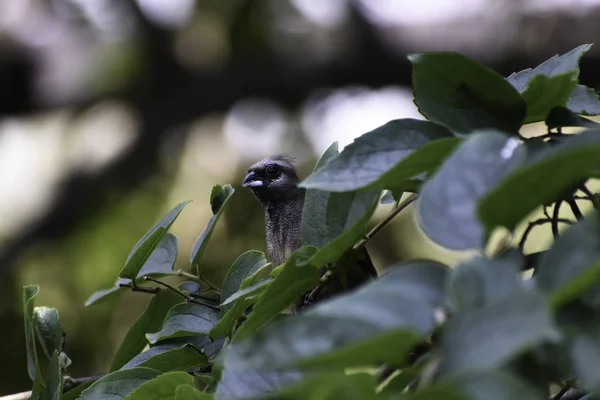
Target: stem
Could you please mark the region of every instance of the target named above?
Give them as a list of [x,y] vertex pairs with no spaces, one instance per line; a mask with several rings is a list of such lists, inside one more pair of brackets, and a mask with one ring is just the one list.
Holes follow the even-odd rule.
[[579,188],[587,197],[586,199],[592,202],[592,206],[593,205],[595,209],[597,209],[599,205],[598,198],[599,198],[598,194],[592,193],[587,187],[584,182]]
[[370,231],[366,235],[366,236],[353,247],[354,250],[358,250],[365,246],[374,236],[378,233],[397,215],[417,199],[417,195],[413,193],[406,199],[402,202],[394,209],[382,220]]
[[119,284],[119,287],[124,287],[131,288],[133,292],[141,292],[145,293],[154,294],[158,293],[161,289],[159,288],[153,287],[155,288],[134,285],[136,284],[132,282],[133,283],[125,283]]
[[102,378],[102,377],[106,375],[95,375],[97,376],[92,376],[77,378],[72,378],[68,376],[65,377],[65,381],[63,387],[63,393],[64,393],[84,383]]
[[195,280],[199,280],[199,277],[191,273],[181,270],[177,270],[175,274],[178,276],[184,277]]
[[206,301],[198,300],[186,295],[182,292],[176,288],[166,283],[154,278],[145,275],[142,279],[151,281],[163,286],[185,298],[187,302],[191,302],[197,304],[203,305],[205,306],[217,310],[220,308],[216,305]]
[[[523,234],[519,243],[519,247],[522,253],[526,241],[528,237],[531,232],[536,226],[541,225],[548,223],[554,222],[554,219],[548,218],[541,218],[530,222],[527,227]],[[561,218],[556,219],[557,224],[562,223],[570,224],[574,223],[570,220]]]

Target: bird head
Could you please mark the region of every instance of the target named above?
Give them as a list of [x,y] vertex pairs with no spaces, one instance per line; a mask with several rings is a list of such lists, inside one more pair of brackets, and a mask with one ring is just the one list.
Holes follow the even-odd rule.
[[283,200],[296,197],[305,191],[297,186],[300,181],[297,175],[296,169],[290,157],[283,155],[275,155],[266,158],[254,164],[248,169],[248,173],[244,179],[243,186],[251,189],[260,202]]

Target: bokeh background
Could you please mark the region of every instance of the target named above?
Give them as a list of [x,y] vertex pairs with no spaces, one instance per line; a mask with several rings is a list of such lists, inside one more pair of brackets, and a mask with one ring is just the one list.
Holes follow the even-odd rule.
[[[57,307],[67,334],[67,352],[74,362],[69,371],[75,377],[104,373],[121,338],[150,298],[142,293],[128,293],[119,298],[87,309],[83,303],[95,291],[111,287],[132,246],[162,214],[183,200],[193,200],[172,228],[181,243],[176,268],[187,269],[190,249],[211,214],[208,199],[212,185],[226,182],[238,187],[248,166],[266,155],[284,151],[295,156],[305,177],[318,157],[335,139],[343,146],[358,136],[394,118],[420,117],[412,102],[410,66],[407,53],[435,50],[453,50],[467,54],[506,76],[583,43],[600,42],[600,0],[48,0],[0,0],[0,359],[0,395],[31,389],[26,370],[20,291],[23,284],[41,284],[41,292],[36,304]],[[218,285],[231,262],[246,249],[265,249],[262,211],[247,190],[237,190],[212,239],[204,259],[208,279]],[[397,220],[368,246],[378,267],[421,254],[451,262],[462,257],[424,242],[408,213]],[[600,43],[583,58],[581,80],[587,85],[600,89]],[[387,212],[383,206],[375,220]]]

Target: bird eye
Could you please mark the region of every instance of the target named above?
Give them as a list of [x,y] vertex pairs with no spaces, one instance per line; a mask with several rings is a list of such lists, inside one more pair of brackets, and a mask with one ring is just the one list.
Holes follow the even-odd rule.
[[265,171],[268,175],[273,176],[277,176],[279,172],[278,168],[272,165],[270,165],[266,167]]

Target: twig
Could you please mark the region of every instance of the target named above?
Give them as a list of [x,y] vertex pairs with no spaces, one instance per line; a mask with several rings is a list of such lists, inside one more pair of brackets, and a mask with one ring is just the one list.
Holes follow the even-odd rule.
[[353,249],[358,250],[363,247],[378,233],[398,214],[417,199],[417,195],[413,193],[406,199],[402,202],[394,209],[370,231],[366,235],[361,241],[354,245]]
[[569,382],[566,382],[564,386],[562,387],[560,391],[555,394],[552,398],[552,400],[560,400],[573,386],[573,382]]
[[566,201],[569,205],[573,213],[578,221],[582,220],[584,218],[582,213],[579,207],[574,199],[570,199]]
[[64,393],[80,385],[90,381],[96,380],[101,378],[106,375],[95,375],[97,376],[92,376],[77,378],[72,378],[68,376],[65,377],[65,379],[63,387],[63,393]]
[[145,293],[154,294],[158,293],[161,289],[156,287],[150,288],[152,287],[137,286],[132,280],[132,283],[123,283],[119,284],[119,287],[125,287],[130,288],[135,292],[141,292]]
[[559,201],[555,203],[555,204],[553,212],[553,215],[551,219],[552,221],[552,231],[554,240],[557,240],[559,236],[558,223],[559,214],[560,208],[562,201]]
[[[520,240],[519,245],[520,250],[523,251],[524,246],[526,241],[528,237],[531,232],[536,226],[541,225],[548,223],[554,222],[554,219],[550,218],[542,218],[529,222],[529,223]],[[559,218],[555,222],[560,223],[573,224],[573,221],[567,219]]]
[[[600,196],[599,194],[591,192],[584,183],[584,184],[580,185],[579,190],[581,190],[585,194],[587,198],[586,199],[592,202],[593,206],[597,209],[599,205],[599,201],[598,200]],[[576,198],[576,196],[573,197]]]
[[194,299],[193,297],[185,295],[185,294],[176,288],[166,283],[154,278],[145,275],[142,279],[151,281],[163,286],[172,291],[185,298],[187,302],[203,305],[210,308],[217,310],[219,309],[218,305],[209,303],[210,302]]

